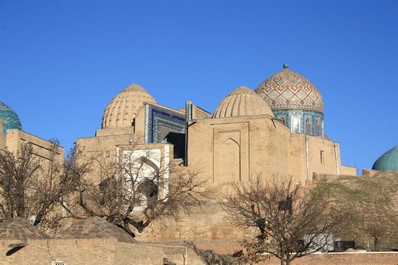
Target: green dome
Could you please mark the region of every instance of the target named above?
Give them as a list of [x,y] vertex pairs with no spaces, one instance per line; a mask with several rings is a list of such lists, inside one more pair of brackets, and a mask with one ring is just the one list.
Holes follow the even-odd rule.
[[10,108],[5,104],[1,102],[0,103],[0,120],[1,118],[4,122],[3,127],[3,132],[6,133],[6,130],[11,129],[17,129],[21,130],[21,123],[17,114]]
[[396,146],[391,149],[378,158],[375,163],[374,163],[372,168],[373,170],[386,171],[397,171],[398,173],[398,146]]

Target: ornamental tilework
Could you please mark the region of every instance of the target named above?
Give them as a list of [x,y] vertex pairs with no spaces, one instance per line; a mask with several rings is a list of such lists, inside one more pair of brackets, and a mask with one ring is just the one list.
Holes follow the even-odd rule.
[[186,133],[186,124],[185,115],[175,111],[167,110],[163,108],[148,104],[145,104],[145,143],[162,143],[169,132]]
[[290,129],[292,133],[298,133],[310,135],[314,136],[323,137],[323,121],[324,117],[323,114],[312,112],[297,110],[288,110],[286,111],[274,111],[275,117],[283,123]]
[[322,113],[324,108],[322,98],[317,88],[308,80],[299,74],[287,69],[285,69],[273,75],[258,86],[255,92],[267,102],[273,111],[278,110],[293,110],[291,109],[312,111]]
[[10,108],[5,104],[1,102],[0,103],[0,120],[1,118],[4,122],[3,127],[3,131],[5,135],[7,129],[17,129],[21,130],[22,128],[21,123],[19,119],[17,114]]

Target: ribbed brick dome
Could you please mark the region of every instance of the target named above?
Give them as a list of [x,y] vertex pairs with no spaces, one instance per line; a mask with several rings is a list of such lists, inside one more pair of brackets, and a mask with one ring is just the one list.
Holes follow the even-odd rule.
[[102,121],[102,129],[109,127],[131,127],[133,120],[135,117],[139,108],[143,106],[145,102],[156,103],[156,100],[142,87],[136,84],[132,84],[124,89],[124,90],[111,100],[104,112],[104,115]]
[[282,110],[303,110],[317,112],[323,114],[324,109],[324,105],[321,94],[315,86],[311,82],[301,75],[288,69],[288,67],[285,63],[283,70],[273,75],[260,84],[255,91],[258,95],[266,101],[273,111]]
[[105,238],[116,238],[119,242],[136,243],[136,240],[126,232],[120,228],[113,224],[99,217],[91,217],[86,219],[81,220],[61,232],[57,237],[63,239],[82,239]]
[[252,90],[244,86],[240,86],[226,97],[222,101],[217,108],[213,115],[213,118],[221,118],[228,117],[243,116],[262,115],[267,114],[273,116],[272,112],[268,105]]

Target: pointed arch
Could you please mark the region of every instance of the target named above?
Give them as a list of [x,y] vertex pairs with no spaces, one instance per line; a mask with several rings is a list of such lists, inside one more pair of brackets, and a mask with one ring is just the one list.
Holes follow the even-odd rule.
[[218,172],[221,178],[230,180],[231,181],[241,181],[241,166],[240,149],[240,145],[237,141],[232,138],[227,138],[222,144],[218,151],[220,159],[219,160],[220,164],[218,165],[219,169]]

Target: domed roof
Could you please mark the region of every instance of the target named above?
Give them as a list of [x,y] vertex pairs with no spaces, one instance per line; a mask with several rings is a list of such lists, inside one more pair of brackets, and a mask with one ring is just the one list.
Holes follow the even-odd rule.
[[0,120],[1,118],[4,122],[3,127],[3,132],[6,133],[6,130],[9,129],[17,129],[21,130],[21,123],[17,114],[9,107],[5,104],[1,102],[0,103]]
[[82,239],[105,238],[115,238],[121,242],[134,243],[137,241],[126,232],[120,228],[113,224],[99,217],[91,217],[86,219],[81,220],[61,232],[57,237],[63,239]]
[[7,219],[0,223],[0,240],[6,240],[20,242],[25,242],[29,239],[49,239],[50,237],[40,230],[33,226],[26,220],[19,217],[15,217],[17,218]]
[[398,146],[396,146],[389,150],[381,156],[376,160],[372,167],[373,170],[386,171],[398,171]]
[[126,88],[115,97],[112,100],[108,105],[104,112],[104,115],[102,121],[102,128],[113,127],[131,127],[133,120],[135,117],[139,108],[143,106],[145,102],[156,103],[156,100],[142,87],[136,84],[132,84]]
[[255,91],[257,94],[267,102],[273,111],[278,110],[305,110],[323,113],[324,106],[321,94],[315,86],[311,82],[301,75],[288,69],[288,65],[286,63],[283,70],[273,75],[260,84]]
[[266,114],[274,116],[271,110],[267,104],[252,90],[244,86],[240,86],[222,100],[213,115],[213,118],[233,117],[238,116],[242,116],[261,115]]

